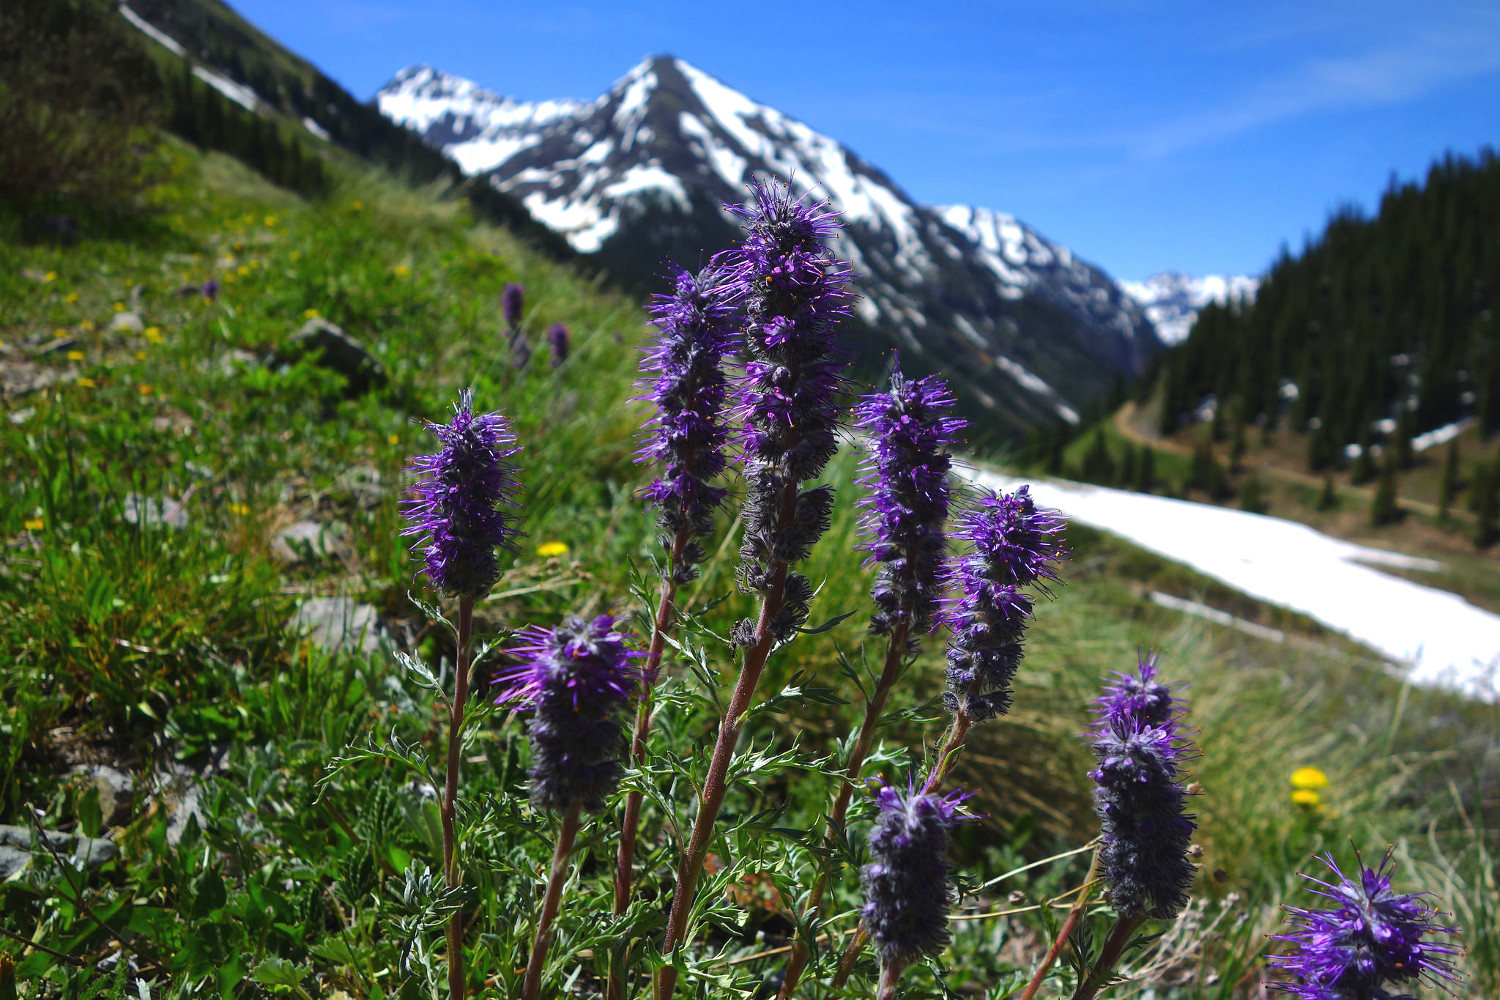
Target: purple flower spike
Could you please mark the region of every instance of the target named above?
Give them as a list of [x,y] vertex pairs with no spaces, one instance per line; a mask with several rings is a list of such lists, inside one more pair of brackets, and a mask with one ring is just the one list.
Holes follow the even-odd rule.
[[950,504],[950,451],[967,422],[946,415],[955,402],[945,382],[933,375],[916,381],[907,380],[896,367],[887,391],[862,397],[854,412],[854,424],[869,433],[871,452],[860,483],[869,494],[858,502],[865,508],[860,531],[871,539],[861,545],[880,566],[872,593],[877,609],[869,626],[875,635],[888,635],[903,623],[915,634],[930,631],[941,588],[938,577],[948,548],[944,531]]
[[1457,933],[1454,928],[1438,925],[1439,913],[1425,904],[1428,893],[1400,894],[1392,892],[1391,855],[1388,851],[1377,869],[1360,864],[1357,878],[1346,877],[1330,854],[1319,857],[1336,879],[1330,883],[1304,874],[1313,893],[1334,901],[1332,909],[1312,910],[1286,906],[1294,931],[1276,938],[1294,945],[1291,954],[1269,957],[1273,967],[1302,981],[1295,983],[1273,983],[1272,988],[1308,1000],[1407,1000],[1402,984],[1426,983],[1452,993],[1450,985],[1459,981],[1450,958],[1457,949],[1424,942],[1424,936]]
[[551,350],[551,365],[554,369],[560,366],[568,357],[570,344],[570,331],[566,325],[560,323],[552,326],[547,332],[547,337]]
[[515,525],[518,468],[507,459],[520,451],[507,419],[497,412],[475,416],[470,392],[465,390],[454,407],[456,413],[448,424],[426,423],[444,447],[436,454],[415,456],[407,467],[414,475],[411,489],[415,497],[402,502],[403,514],[408,523],[401,535],[421,537],[413,548],[421,551],[426,563],[425,570],[433,586],[454,596],[478,597],[488,592],[499,576],[496,548],[514,549],[519,532]]
[[1117,719],[1136,719],[1142,726],[1166,728],[1176,736],[1183,709],[1174,699],[1171,688],[1157,679],[1157,655],[1153,651],[1140,658],[1135,672],[1124,671],[1116,673],[1112,681],[1096,704],[1098,714],[1097,725],[1100,732],[1106,729]]
[[220,286],[216,279],[210,278],[201,286],[201,291],[205,299],[212,304],[217,298],[220,290]]
[[511,283],[504,287],[501,297],[502,311],[507,327],[511,330],[519,329],[523,309],[524,289],[523,285]]
[[1137,675],[1126,674],[1097,702],[1101,715],[1090,740],[1099,766],[1090,774],[1096,783],[1095,802],[1104,834],[1098,862],[1114,908],[1121,916],[1172,919],[1188,901],[1187,892],[1196,872],[1187,855],[1196,824],[1186,812],[1186,795],[1181,776],[1192,746],[1179,735],[1181,708],[1174,704],[1169,690],[1155,680],[1155,661],[1153,656],[1139,665]]
[[950,939],[947,918],[954,896],[944,858],[958,806],[967,795],[957,792],[941,795],[884,785],[875,794],[880,811],[869,841],[873,862],[861,871],[865,902],[862,911],[864,925],[875,943],[884,966],[903,966],[941,951]]
[[[736,411],[743,423],[742,443],[747,491],[744,509],[745,532],[741,553],[740,583],[747,591],[768,591],[779,567],[803,560],[827,526],[834,496],[829,486],[798,490],[798,485],[819,475],[836,450],[837,411],[834,398],[845,362],[835,355],[835,330],[850,310],[849,265],[834,258],[824,243],[838,232],[837,216],[824,203],[808,205],[783,185],[758,182],[752,188],[754,206],[730,208],[745,219],[745,239],[729,258],[728,293],[744,306],[744,373],[735,387]],[[783,607],[770,628],[778,641],[788,638],[805,619],[812,587],[803,576],[787,575]],[[736,627],[736,641],[747,641],[749,629]]]
[[504,685],[496,701],[536,710],[530,730],[532,754],[530,799],[536,808],[563,812],[574,806],[597,812],[616,788],[623,770],[620,758],[626,742],[618,714],[635,689],[639,674],[630,661],[637,655],[626,648],[627,635],[617,630],[621,620],[607,614],[588,620],[572,615],[553,630],[532,626],[517,633],[524,643],[508,651],[522,661],[497,675],[494,683]]
[[712,514],[725,498],[726,490],[710,484],[725,468],[724,448],[729,433],[722,416],[728,383],[721,366],[731,340],[732,309],[723,294],[722,273],[712,265],[695,275],[673,265],[673,293],[657,296],[650,313],[661,335],[642,361],[644,395],[638,398],[654,403],[658,414],[645,425],[638,461],[659,464],[664,471],[642,493],[657,510],[663,548],[672,553],[679,532],[688,528],[688,542],[666,570],[679,586],[697,578],[697,567],[706,557],[699,540],[712,532]]
[[960,591],[942,615],[954,631],[947,650],[948,710],[966,715],[972,722],[983,722],[1007,713],[1011,704],[1011,682],[1023,656],[1022,640],[1036,600],[1021,588],[1032,585],[1046,595],[1044,581],[1057,580],[1054,564],[1067,554],[1056,538],[1066,525],[1058,512],[1035,506],[1025,485],[1010,495],[987,494],[961,515],[955,537],[971,542],[974,548],[960,559],[950,574]]

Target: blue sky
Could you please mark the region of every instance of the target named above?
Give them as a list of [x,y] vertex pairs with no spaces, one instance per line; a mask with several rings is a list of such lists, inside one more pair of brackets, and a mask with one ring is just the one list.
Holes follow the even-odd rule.
[[1285,2],[1207,3],[1048,0],[1027,3],[841,2],[824,4],[500,2],[481,0],[237,0],[236,9],[364,99],[407,64],[427,63],[517,98],[596,97],[646,54],[672,53],[850,146],[923,202],[967,202],[1010,212],[1121,278],[1142,278],[1157,270],[1257,274],[1285,241],[1295,249],[1340,202],[1374,207],[1391,174],[1414,179],[1447,150],[1470,155],[1483,145],[1500,146],[1500,3]]

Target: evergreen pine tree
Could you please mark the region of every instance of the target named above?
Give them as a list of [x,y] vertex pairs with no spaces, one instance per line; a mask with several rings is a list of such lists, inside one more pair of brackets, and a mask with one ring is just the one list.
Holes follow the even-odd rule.
[[1379,480],[1372,503],[1370,519],[1372,526],[1378,527],[1398,520],[1400,512],[1397,501],[1397,486],[1396,473],[1398,461],[1395,449],[1387,448],[1384,453]]
[[1134,488],[1139,492],[1148,493],[1152,492],[1154,487],[1156,478],[1154,449],[1148,445],[1143,444],[1137,465]]
[[1372,453],[1372,442],[1368,421],[1362,421],[1362,428],[1358,444],[1360,451],[1352,464],[1350,472],[1350,484],[1355,485],[1363,485],[1375,477],[1376,469]]
[[1329,511],[1337,508],[1339,499],[1331,476],[1325,476],[1323,480],[1323,487],[1317,503],[1317,509],[1321,511]]
[[1186,488],[1197,489],[1212,495],[1215,483],[1214,467],[1215,463],[1208,436],[1201,436],[1194,448]]
[[1082,478],[1086,481],[1108,485],[1112,484],[1114,472],[1114,461],[1110,453],[1103,425],[1101,423],[1096,429],[1089,449],[1085,454],[1082,467]]
[[1237,405],[1231,421],[1229,457],[1230,472],[1239,472],[1242,466],[1242,462],[1246,449],[1246,429],[1241,407]]
[[1392,442],[1398,466],[1402,469],[1410,469],[1414,463],[1414,454],[1412,446],[1413,428],[1415,415],[1403,400],[1399,408],[1397,423]]
[[1440,483],[1439,518],[1446,521],[1449,517],[1450,509],[1457,492],[1460,463],[1460,448],[1459,443],[1456,439],[1450,442],[1446,453]]
[[1475,502],[1477,522],[1474,537],[1474,543],[1477,548],[1486,548],[1494,542],[1496,537],[1497,499],[1497,482],[1496,469],[1489,463],[1481,462],[1476,465],[1470,486],[1470,493]]
[[1238,493],[1238,500],[1239,506],[1242,510],[1253,513],[1263,513],[1265,509],[1264,487],[1258,475],[1253,472],[1243,478]]

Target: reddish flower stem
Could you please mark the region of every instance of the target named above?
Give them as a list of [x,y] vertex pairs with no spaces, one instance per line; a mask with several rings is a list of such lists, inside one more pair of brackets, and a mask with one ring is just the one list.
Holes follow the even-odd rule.
[[[654,688],[674,612],[678,585],[674,582],[675,572],[691,539],[691,527],[685,524],[675,535],[667,575],[662,582],[653,624],[653,631],[643,670],[642,694],[637,708],[631,755],[632,766],[640,769],[644,764],[651,723]],[[614,916],[621,916],[629,906],[635,849],[643,793],[637,789],[628,792],[622,821],[614,890]],[[609,977],[608,996],[613,1000],[624,1000],[621,974],[612,971]]]
[[539,1000],[542,977],[549,948],[551,926],[559,908],[562,889],[566,879],[568,863],[579,827],[579,807],[573,804],[565,812],[555,848],[551,871],[536,929],[533,947],[529,959],[523,991],[524,1000]]
[[1098,853],[1096,849],[1085,882],[1085,888],[1078,895],[1055,939],[1049,950],[1038,967],[1019,1000],[1033,1000],[1054,963],[1060,954],[1072,932],[1079,922],[1086,908],[1090,892],[1089,887],[1095,878],[1098,862]]
[[1134,931],[1142,921],[1142,917],[1117,917],[1116,923],[1089,975],[1075,990],[1072,1000],[1091,1000],[1107,985],[1109,977],[1120,958]]
[[[683,939],[712,836],[713,828],[727,791],[728,772],[742,728],[774,641],[771,625],[782,606],[788,570],[787,562],[777,560],[760,609],[754,644],[746,649],[739,677],[720,725],[709,772],[699,799],[699,808],[688,844],[682,855],[668,924],[662,946],[662,956],[669,957]],[[784,487],[778,519],[778,530],[786,530],[795,519],[798,485],[790,482]],[[668,1000],[676,989],[677,969],[666,964],[657,971],[655,986],[656,1000]]]
[[901,975],[905,967],[905,963],[895,963],[888,965],[883,965],[875,1000],[895,1000],[897,986]]
[[[450,709],[450,726],[444,794],[440,809],[443,843],[445,882],[450,890],[460,885],[456,866],[455,833],[456,802],[461,761],[462,728],[470,678],[469,646],[472,629],[473,596],[465,596],[460,599],[457,641],[457,660],[455,690]],[[463,918],[461,910],[455,910],[450,918],[447,934],[450,1000],[462,1000],[466,992],[463,958]]]

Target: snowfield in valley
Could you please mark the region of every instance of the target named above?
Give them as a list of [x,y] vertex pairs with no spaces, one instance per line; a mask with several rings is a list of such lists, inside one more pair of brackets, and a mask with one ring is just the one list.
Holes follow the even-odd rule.
[[[1421,571],[1437,571],[1441,563],[1341,541],[1296,522],[1198,503],[1062,481],[1033,482],[1034,499],[1083,523],[1119,535],[1147,549],[1191,567],[1258,599],[1297,611],[1368,646],[1405,669],[1415,684],[1446,687],[1486,701],[1496,701],[1496,673],[1500,666],[1500,617],[1473,605],[1454,594],[1379,571],[1378,566]],[[1017,489],[1025,480],[969,469],[963,473],[980,485],[999,490]]]

